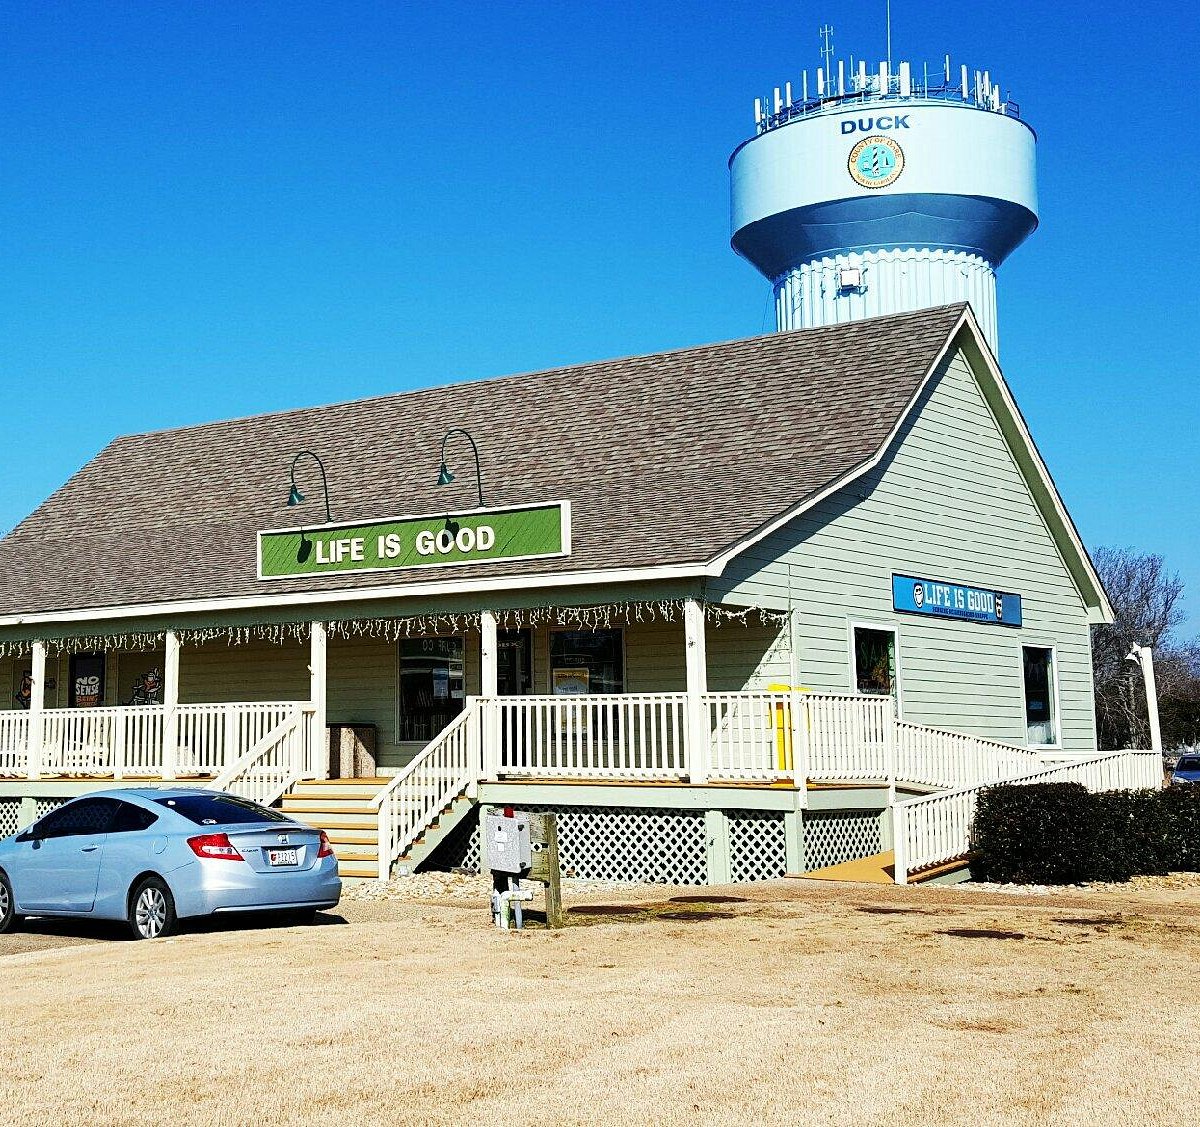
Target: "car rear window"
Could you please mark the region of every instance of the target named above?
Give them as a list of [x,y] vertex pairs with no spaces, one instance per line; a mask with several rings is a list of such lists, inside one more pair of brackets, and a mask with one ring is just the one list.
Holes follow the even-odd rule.
[[291,820],[275,811],[238,797],[220,794],[207,795],[186,795],[155,799],[157,803],[174,811],[198,825],[222,825],[283,822]]
[[1190,756],[1180,757],[1175,770],[1195,771],[1200,770],[1200,757]]

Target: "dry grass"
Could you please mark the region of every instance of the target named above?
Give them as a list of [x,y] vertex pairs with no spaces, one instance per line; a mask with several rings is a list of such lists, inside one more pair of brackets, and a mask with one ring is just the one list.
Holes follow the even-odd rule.
[[153,944],[77,942],[95,932],[48,924],[40,936],[0,940],[0,960],[6,1037],[0,1050],[0,1122],[21,1124],[246,1123],[722,1123],[1175,1124],[1193,1121],[1195,1048],[1200,1041],[1195,969],[1200,953],[1196,890],[1142,888],[1097,896],[1019,898],[979,893],[784,882],[712,904],[656,897],[658,907],[637,914],[577,914],[567,931],[502,934],[489,929],[482,909],[426,904],[346,904],[346,924],[292,930],[208,930]]

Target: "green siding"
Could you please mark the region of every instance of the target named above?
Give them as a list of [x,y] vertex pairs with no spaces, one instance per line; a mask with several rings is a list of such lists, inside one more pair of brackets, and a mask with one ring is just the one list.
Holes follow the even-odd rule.
[[[795,609],[801,681],[814,690],[845,692],[851,689],[850,622],[897,626],[903,716],[910,721],[1024,743],[1025,731],[1020,651],[1023,644],[1057,647],[1062,747],[1078,752],[1095,745],[1088,614],[1082,599],[964,356],[956,354],[947,361],[879,466],[736,558],[712,590],[730,602]],[[896,572],[1007,590],[1022,594],[1024,626],[1018,629],[898,615],[891,607],[891,575]]]

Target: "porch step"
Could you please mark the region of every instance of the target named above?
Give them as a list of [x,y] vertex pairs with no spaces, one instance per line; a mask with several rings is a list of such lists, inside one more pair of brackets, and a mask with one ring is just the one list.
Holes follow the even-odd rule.
[[371,800],[388,784],[386,779],[311,780],[298,784],[280,803],[280,812],[326,832],[337,856],[339,874],[343,877],[360,877],[373,878],[378,876],[378,813]]
[[354,800],[371,800],[386,786],[388,779],[354,779],[350,780],[327,780],[299,783],[289,797],[307,800],[311,799]]
[[377,879],[379,874],[377,862],[350,861],[345,863],[339,859],[339,875],[344,878],[348,877],[372,879]]
[[312,798],[305,794],[292,793],[283,798],[281,808],[296,811],[317,811],[328,810],[349,813],[369,814],[376,810],[369,797],[358,797],[341,799],[317,796]]

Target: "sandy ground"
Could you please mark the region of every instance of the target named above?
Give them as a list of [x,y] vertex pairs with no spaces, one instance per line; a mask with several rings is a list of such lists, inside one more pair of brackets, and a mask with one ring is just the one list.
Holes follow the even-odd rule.
[[112,941],[115,932],[82,925],[32,922],[24,935],[0,937],[0,993],[6,1030],[0,1049],[0,1123],[41,1124],[631,1123],[1180,1124],[1195,1123],[1200,883],[1172,878],[1123,888],[1027,894],[995,890],[905,889],[791,881],[748,887],[574,892],[573,927],[557,932],[498,933],[489,927],[483,907],[456,901],[349,901],[314,928],[206,927],[155,944]]

